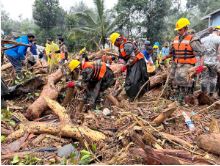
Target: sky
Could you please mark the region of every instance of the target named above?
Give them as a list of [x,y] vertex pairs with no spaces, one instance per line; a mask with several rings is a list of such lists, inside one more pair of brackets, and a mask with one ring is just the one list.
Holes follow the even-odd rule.
[[[15,20],[19,20],[19,16],[21,15],[23,19],[27,18],[32,19],[32,5],[34,4],[34,0],[0,0],[1,6],[5,10],[9,13],[9,17]],[[71,6],[73,6],[81,1],[82,1],[90,7],[94,7],[93,0],[59,0],[60,4],[61,7],[68,11],[69,10]],[[106,9],[110,9],[116,4],[118,0],[106,0],[105,3],[105,5]]]

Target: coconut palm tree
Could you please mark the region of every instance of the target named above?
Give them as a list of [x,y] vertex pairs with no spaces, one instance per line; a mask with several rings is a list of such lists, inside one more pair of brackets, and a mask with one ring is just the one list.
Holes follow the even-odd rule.
[[76,18],[77,22],[71,30],[70,35],[75,34],[79,36],[80,35],[89,39],[88,42],[92,40],[94,42],[99,46],[102,45],[104,49],[105,45],[107,36],[108,35],[114,30],[116,24],[115,23],[120,20],[121,17],[117,17],[117,19],[113,20],[109,17],[109,12],[105,10],[104,5],[104,0],[93,0],[95,5],[95,9],[94,10],[90,9],[87,9],[81,12],[77,12],[74,14]]

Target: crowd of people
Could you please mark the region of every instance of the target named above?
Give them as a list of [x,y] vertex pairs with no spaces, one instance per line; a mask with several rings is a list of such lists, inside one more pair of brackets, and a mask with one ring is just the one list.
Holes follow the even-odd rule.
[[[202,38],[193,33],[189,32],[188,33],[190,22],[187,18],[180,18],[176,23],[176,27],[177,35],[172,42],[166,42],[162,44],[162,49],[159,42],[152,43],[146,39],[144,43],[144,49],[139,48],[135,42],[129,41],[126,37],[121,34],[116,32],[111,34],[108,39],[118,50],[118,56],[109,56],[103,55],[98,61],[90,60],[85,47],[79,53],[79,58],[69,56],[68,50],[63,38],[59,37],[56,44],[51,38],[48,38],[44,47],[37,45],[34,34],[30,34],[16,38],[15,42],[25,44],[15,46],[17,47],[6,49],[13,45],[9,43],[4,45],[5,49],[4,54],[13,66],[16,72],[16,79],[19,80],[23,79],[22,66],[24,62],[34,65],[37,60],[46,61],[51,69],[57,66],[67,67],[68,80],[67,87],[72,89],[76,86],[86,89],[83,102],[90,108],[95,108],[97,102],[104,91],[115,84],[116,78],[114,73],[110,67],[112,61],[123,64],[120,69],[120,73],[126,72],[124,89],[131,102],[137,97],[143,96],[149,89],[149,77],[156,74],[159,71],[165,72],[169,69],[169,78],[167,91],[170,91],[170,99],[178,101],[182,105],[187,105],[191,103],[195,87],[196,79],[201,78],[201,90],[212,98],[220,88],[217,81],[220,71],[220,26],[212,27],[212,32]],[[197,75],[189,75],[188,70],[194,67]]]

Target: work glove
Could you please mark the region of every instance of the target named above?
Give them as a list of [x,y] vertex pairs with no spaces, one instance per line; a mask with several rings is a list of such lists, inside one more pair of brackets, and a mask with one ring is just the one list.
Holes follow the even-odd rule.
[[74,81],[70,81],[67,83],[67,87],[70,88],[74,88],[75,86],[75,82]]
[[207,68],[203,66],[198,66],[196,69],[196,74],[198,74],[205,70]]
[[121,71],[121,72],[125,72],[127,70],[127,66],[125,65],[126,66],[122,66]]

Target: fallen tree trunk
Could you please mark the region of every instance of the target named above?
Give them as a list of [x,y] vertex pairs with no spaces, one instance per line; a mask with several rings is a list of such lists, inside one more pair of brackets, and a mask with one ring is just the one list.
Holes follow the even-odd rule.
[[39,98],[30,105],[27,110],[26,117],[30,120],[32,120],[40,117],[41,113],[47,108],[47,105],[44,99],[44,97],[47,97],[51,99],[56,99],[58,96],[59,91],[56,89],[55,84],[57,82],[62,78],[63,74],[61,70],[62,69],[58,69],[57,71],[48,76],[48,80],[46,85],[44,86]]
[[167,78],[167,73],[162,73],[164,74],[158,74],[160,75],[153,76],[149,78],[150,80],[150,89],[152,89],[163,84],[163,82],[164,84]]
[[134,134],[132,138],[132,141],[142,148],[132,148],[131,151],[132,154],[140,157],[140,156],[145,160],[146,164],[153,165],[162,165],[160,164],[167,165],[171,165],[190,164],[212,164],[214,163],[210,161],[202,158],[200,157],[195,156],[188,152],[183,150],[162,149],[154,149],[149,146],[144,144],[140,137],[136,134]]
[[201,135],[197,137],[197,143],[198,147],[199,147],[207,151],[215,154],[220,155],[220,134],[210,133],[212,134],[207,134]]
[[19,130],[16,131],[10,134],[6,139],[6,141],[11,141],[19,138],[25,134],[26,133],[42,134],[43,133],[51,134],[65,137],[69,137],[81,140],[84,138],[87,138],[92,141],[97,142],[105,139],[105,135],[102,133],[98,131],[91,130],[91,129],[85,126],[83,126],[73,125],[69,116],[66,109],[63,107],[58,103],[48,98],[44,98],[45,102],[59,118],[61,122],[57,123],[39,122],[32,122],[28,121],[21,124]]

